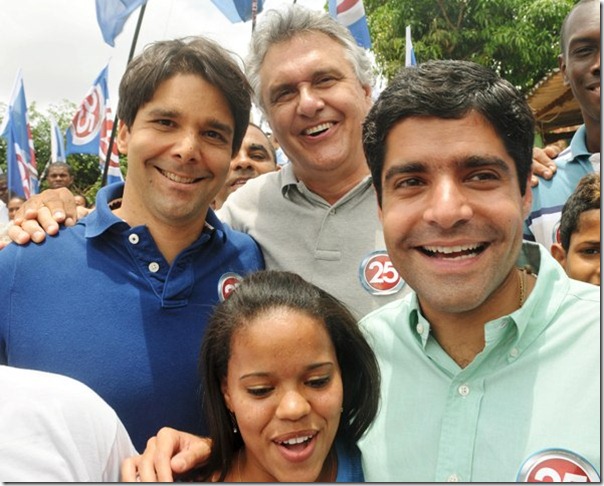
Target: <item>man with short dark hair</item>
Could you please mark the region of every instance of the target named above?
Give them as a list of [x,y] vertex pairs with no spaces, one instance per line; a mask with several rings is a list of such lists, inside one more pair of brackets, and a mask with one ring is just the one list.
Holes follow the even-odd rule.
[[121,121],[116,141],[121,153],[128,157],[128,175],[125,182],[106,186],[97,193],[96,211],[34,250],[11,244],[0,253],[0,363],[63,374],[86,383],[115,409],[139,450],[167,422],[190,431],[204,431],[202,410],[198,403],[200,388],[197,363],[201,340],[211,310],[245,274],[263,268],[261,251],[250,237],[224,226],[208,207],[224,183],[232,156],[237,152],[247,128],[251,106],[251,92],[245,76],[234,59],[216,43],[200,36],[187,39],[162,41],[150,45],[130,62],[120,84],[118,115]]
[[521,93],[489,69],[465,61],[434,61],[403,70],[380,95],[364,124],[364,147],[378,196],[379,211],[388,250],[395,267],[415,292],[370,314],[361,321],[379,361],[382,378],[382,407],[374,424],[360,442],[365,478],[369,481],[437,482],[598,481],[600,465],[600,297],[598,287],[570,279],[542,245],[522,241],[523,222],[531,206],[530,174],[534,124],[532,114]]

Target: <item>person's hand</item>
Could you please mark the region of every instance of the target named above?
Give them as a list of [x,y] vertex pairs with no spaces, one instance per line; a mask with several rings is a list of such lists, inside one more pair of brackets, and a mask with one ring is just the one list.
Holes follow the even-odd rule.
[[32,196],[25,201],[14,217],[13,224],[9,229],[8,234],[12,241],[22,245],[32,241],[39,244],[45,239],[46,235],[56,235],[59,230],[59,224],[63,223],[67,226],[73,226],[79,217],[85,216],[90,211],[84,208],[77,209],[73,195],[67,188],[47,189],[39,194]]
[[121,467],[121,482],[172,482],[175,476],[181,475],[202,464],[208,459],[210,452],[211,440],[173,429],[165,426],[158,432],[157,436],[153,437],[147,442],[147,446],[143,454],[125,459]]
[[548,180],[552,178],[557,169],[556,163],[552,160],[563,150],[558,144],[551,144],[542,149],[538,147],[533,147],[532,170],[533,174],[531,177],[531,187],[538,185],[539,177]]

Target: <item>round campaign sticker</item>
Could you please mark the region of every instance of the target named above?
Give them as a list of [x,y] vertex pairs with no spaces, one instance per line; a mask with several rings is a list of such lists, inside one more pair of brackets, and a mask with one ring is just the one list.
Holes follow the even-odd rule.
[[224,301],[237,286],[241,282],[242,278],[241,276],[235,273],[230,272],[222,275],[218,283],[218,291],[219,297],[221,302]]
[[517,482],[599,482],[600,478],[595,468],[585,459],[579,455],[570,451],[562,449],[548,449],[536,453],[529,457],[521,467],[517,478]]
[[374,295],[388,295],[396,293],[404,286],[404,282],[397,271],[394,267],[387,252],[383,250],[371,252],[361,263],[359,270],[359,278],[364,288],[370,293]]
[[90,92],[82,103],[80,110],[75,115],[70,129],[72,138],[72,143],[76,145],[84,145],[94,140],[99,133],[105,114],[105,100],[100,86],[96,84],[91,92]]

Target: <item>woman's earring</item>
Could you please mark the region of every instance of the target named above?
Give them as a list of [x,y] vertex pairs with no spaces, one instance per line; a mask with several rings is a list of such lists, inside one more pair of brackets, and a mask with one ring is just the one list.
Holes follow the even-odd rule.
[[236,418],[233,412],[229,411],[230,418],[232,423],[234,435],[238,433],[237,423]]

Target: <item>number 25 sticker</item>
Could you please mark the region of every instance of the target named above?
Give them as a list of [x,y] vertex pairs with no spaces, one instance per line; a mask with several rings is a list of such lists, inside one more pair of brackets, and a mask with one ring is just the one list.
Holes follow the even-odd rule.
[[364,288],[370,293],[374,295],[388,295],[396,293],[404,286],[404,282],[397,271],[394,267],[387,252],[382,250],[370,253],[361,263],[359,270],[359,278]]

